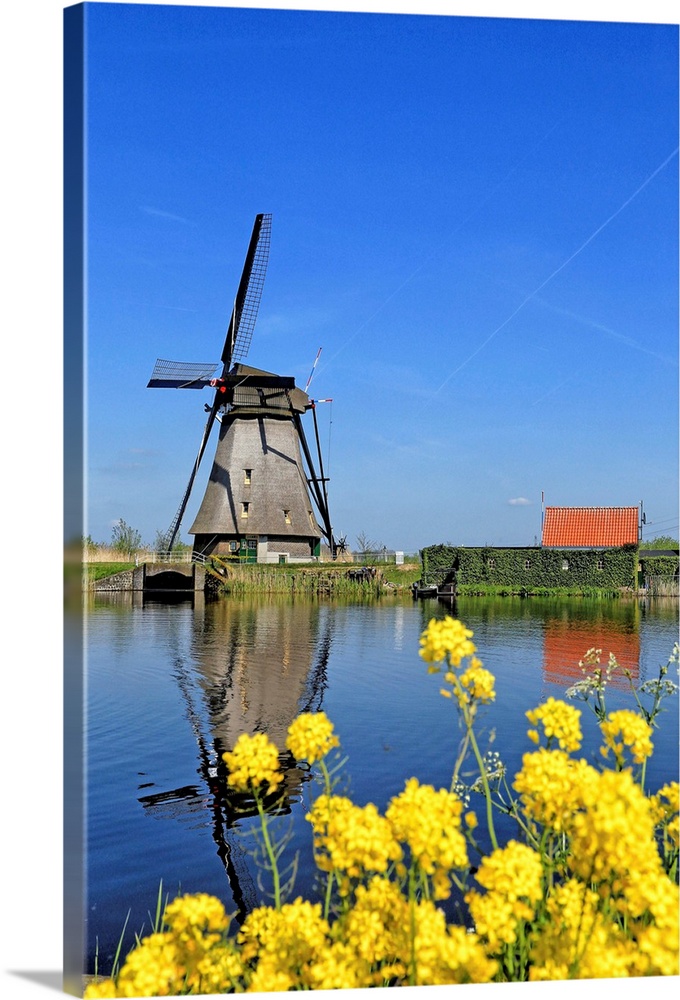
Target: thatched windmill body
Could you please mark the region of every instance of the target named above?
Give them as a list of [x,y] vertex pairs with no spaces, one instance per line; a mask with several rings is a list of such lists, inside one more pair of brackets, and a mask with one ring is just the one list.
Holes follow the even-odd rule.
[[[189,533],[194,535],[194,553],[237,556],[248,562],[307,561],[319,555],[322,537],[326,541],[334,558],[337,553],[330,520],[314,401],[289,378],[242,364],[252,338],[268,261],[272,215],[257,215],[221,357],[222,373],[215,377],[219,364],[180,363],[158,359],[148,387],[213,389],[213,404],[206,404],[207,421],[194,466],[179,509],[167,533],[168,548],[172,550],[214,423],[219,424],[219,436],[211,474],[200,507]],[[318,472],[302,425],[302,416],[310,410],[313,414],[317,454]]]

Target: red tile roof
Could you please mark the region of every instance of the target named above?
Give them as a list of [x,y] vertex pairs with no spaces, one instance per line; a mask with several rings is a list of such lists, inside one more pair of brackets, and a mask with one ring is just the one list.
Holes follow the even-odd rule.
[[638,543],[638,518],[639,512],[637,507],[616,507],[612,508],[598,507],[575,508],[565,507],[545,507],[541,545],[545,547],[575,547],[592,548],[621,546]]

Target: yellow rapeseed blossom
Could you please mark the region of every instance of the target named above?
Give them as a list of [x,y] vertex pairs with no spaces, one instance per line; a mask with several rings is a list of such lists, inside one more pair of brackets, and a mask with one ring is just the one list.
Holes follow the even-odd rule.
[[641,764],[652,755],[653,749],[651,738],[652,728],[641,715],[631,710],[624,709],[610,713],[600,725],[603,738],[602,755],[607,758],[610,749],[613,753],[618,767],[623,768],[626,763],[625,755],[626,747],[630,750],[633,762],[637,764]]
[[541,748],[534,752],[525,754],[522,759],[522,768],[516,775],[513,787],[520,795],[521,802],[526,818],[559,833],[568,827],[574,812],[580,808],[585,788],[597,780],[598,772],[583,760],[574,760],[564,751]]
[[606,771],[596,774],[596,778],[582,787],[580,807],[570,816],[567,828],[570,839],[569,868],[584,881],[609,884],[614,895],[624,893],[636,872],[653,880],[662,874],[661,863],[654,837],[653,807],[633,778],[629,769],[620,772]]
[[636,950],[616,922],[609,919],[600,910],[600,900],[597,893],[576,879],[571,879],[553,889],[546,906],[548,919],[540,924],[532,935],[529,976],[531,981],[549,981],[553,980],[615,978],[631,975]]
[[421,785],[415,777],[407,781],[403,792],[391,800],[385,813],[398,840],[407,843],[412,856],[426,874],[435,876],[435,896],[439,899],[447,898],[450,893],[450,881],[446,872],[452,869],[465,869],[469,864],[466,841],[461,829],[462,802],[455,794],[444,789],[435,790],[431,785]]
[[420,637],[420,656],[427,662],[431,664],[441,663],[446,660],[451,666],[458,666],[463,658],[470,656],[477,650],[471,640],[473,633],[459,621],[447,616],[442,620],[432,619]]
[[360,960],[352,947],[343,941],[336,941],[327,946],[309,967],[309,988],[315,990],[357,989],[382,984],[382,979],[374,980],[376,973],[372,972],[371,963]]
[[285,904],[279,909],[261,907],[248,914],[239,932],[237,939],[243,960],[254,969],[247,992],[267,992],[295,988],[312,988],[311,969],[318,957],[323,955],[330,943],[330,926],[321,914],[321,906],[298,898],[294,902]]
[[680,838],[679,833],[679,812],[680,802],[679,785],[677,781],[665,784],[655,795],[650,798],[655,825],[663,828],[671,843],[678,847]]
[[358,807],[345,797],[324,795],[318,797],[306,818],[312,824],[314,835],[315,859],[319,868],[324,871],[335,870],[355,879],[366,873],[385,873],[391,862],[401,861],[402,851],[393,834],[391,825],[371,802],[364,807]]
[[364,967],[364,986],[379,986],[388,978],[403,976],[406,971],[404,960],[408,953],[408,901],[402,894],[397,884],[384,876],[375,875],[364,885],[358,886],[353,907],[340,920],[334,928],[335,933],[351,950]]
[[186,968],[181,950],[170,933],[155,933],[142,939],[139,945],[129,953],[118,976],[117,983],[117,996],[129,998],[173,996],[184,979]]
[[222,754],[228,770],[227,783],[239,791],[248,792],[263,788],[272,793],[282,783],[283,777],[280,767],[278,750],[265,734],[259,733],[254,735],[242,734],[237,741],[232,751]]
[[[679,975],[679,949],[680,929],[679,924],[680,902],[678,885],[665,875],[654,879],[640,879],[640,894],[643,904],[639,899],[637,908],[647,907],[645,915],[638,920],[629,921],[629,933],[634,937],[637,947],[637,959],[634,975]],[[632,887],[628,886],[627,894],[628,899],[632,896]]]
[[320,760],[332,749],[339,746],[339,741],[333,730],[333,725],[324,712],[317,713],[303,713],[289,726],[286,744],[297,760],[306,760],[310,765]]
[[473,661],[466,671],[460,675],[460,684],[467,694],[469,700],[473,699],[482,703],[489,703],[495,700],[496,694],[494,689],[495,677],[491,672],[483,668],[480,661],[473,657]]
[[[559,748],[568,752],[573,752],[581,749],[582,735],[580,723],[581,711],[560,700],[550,697],[545,702],[534,709],[526,712],[526,717],[533,726],[541,725],[550,750],[553,741],[557,741]],[[535,729],[529,731],[528,735],[537,744],[540,740],[540,734]]]
[[492,958],[488,957],[476,934],[468,933],[464,927],[446,924],[444,913],[429,900],[424,900],[416,905],[414,914],[415,926],[414,957],[415,968],[414,985],[443,985],[463,983],[489,983],[496,973],[499,964]]
[[116,985],[113,979],[107,978],[97,980],[90,983],[86,986],[83,996],[85,1000],[108,1000],[108,998],[116,998],[118,994],[116,989]]
[[483,859],[475,876],[480,885],[488,891],[482,895],[473,890],[467,893],[465,898],[478,934],[487,940],[492,953],[496,953],[503,944],[513,943],[516,939],[516,929],[520,921],[530,921],[534,916],[536,906],[543,896],[543,868],[540,855],[531,848],[516,841],[509,841],[505,848],[499,848]]
[[190,952],[199,948],[204,949],[219,940],[228,929],[229,921],[222,902],[215,897],[204,893],[176,897],[166,908],[164,915],[164,921],[173,933],[175,940]]
[[194,992],[205,994],[211,994],[238,991],[247,973],[233,941],[229,941],[212,946],[200,960],[196,963],[191,981],[196,984]]
[[540,854],[527,845],[512,840],[504,847],[496,850],[482,860],[475,877],[479,884],[489,891],[497,892],[513,902],[523,898],[533,905],[541,899],[543,892],[542,882],[543,870]]

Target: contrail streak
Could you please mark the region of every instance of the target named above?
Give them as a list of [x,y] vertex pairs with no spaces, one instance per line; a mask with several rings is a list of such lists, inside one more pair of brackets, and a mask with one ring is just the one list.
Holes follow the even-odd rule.
[[444,386],[490,343],[490,342],[524,307],[530,301],[559,273],[573,261],[647,186],[668,164],[679,152],[677,147],[641,184],[623,203],[614,213],[610,216],[558,267],[535,289],[531,292],[503,322],[453,371],[446,378],[435,392],[436,396]]
[[452,236],[456,234],[484,206],[521,166],[545,141],[562,121],[558,119],[541,137],[511,168],[470,212],[461,221],[449,234],[446,239],[391,292],[368,318],[363,322],[327,360],[320,368],[320,372],[324,371],[328,366],[359,334],[403,288],[411,282],[431,261],[437,257],[441,249],[449,243]]

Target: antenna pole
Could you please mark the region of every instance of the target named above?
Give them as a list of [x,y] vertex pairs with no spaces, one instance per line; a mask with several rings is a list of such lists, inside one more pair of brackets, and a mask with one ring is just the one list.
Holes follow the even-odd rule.
[[322,350],[321,346],[318,350],[309,376],[304,391],[307,392],[312,380],[315,370],[317,364]]

